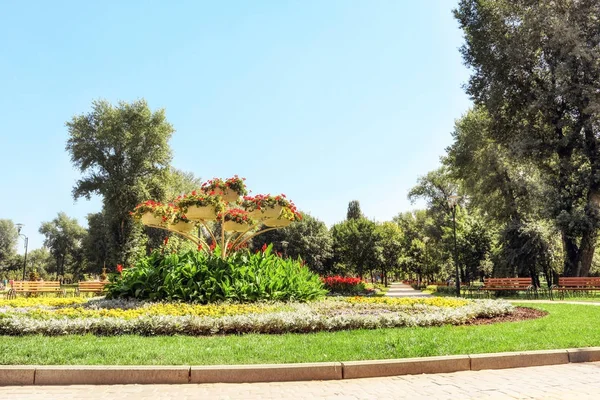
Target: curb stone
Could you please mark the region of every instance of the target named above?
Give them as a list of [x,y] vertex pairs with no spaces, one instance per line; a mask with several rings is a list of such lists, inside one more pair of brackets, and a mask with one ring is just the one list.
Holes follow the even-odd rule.
[[333,380],[404,375],[445,373],[471,370],[500,369],[600,361],[600,347],[582,348],[447,356],[381,360],[313,363],[198,366],[75,366],[71,365],[37,366],[33,365],[15,366],[0,366],[0,386],[97,384],[98,385],[125,384],[174,384],[197,383],[234,383]]

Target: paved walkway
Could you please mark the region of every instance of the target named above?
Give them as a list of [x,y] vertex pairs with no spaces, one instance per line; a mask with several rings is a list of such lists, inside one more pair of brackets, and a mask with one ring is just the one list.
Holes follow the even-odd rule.
[[472,371],[430,375],[415,375],[335,381],[292,382],[241,384],[201,384],[175,385],[51,386],[1,387],[2,399],[80,399],[84,400],[99,399],[105,400],[138,399],[166,400],[205,399],[251,400],[264,399],[397,399],[542,399],[598,399],[600,391],[600,362],[594,362],[500,370]]
[[432,295],[421,292],[414,289],[409,285],[401,283],[392,283],[389,290],[386,294],[386,296],[391,297],[433,297]]

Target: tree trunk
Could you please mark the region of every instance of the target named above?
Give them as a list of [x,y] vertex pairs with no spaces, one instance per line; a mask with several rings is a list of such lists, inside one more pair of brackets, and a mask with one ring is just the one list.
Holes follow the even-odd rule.
[[562,232],[562,237],[565,254],[564,266],[564,270],[563,275],[567,277],[572,277],[577,276],[579,252],[578,246],[573,238],[567,237],[565,232]]
[[586,232],[583,236],[581,244],[579,257],[580,261],[578,264],[577,274],[576,276],[588,277],[592,264],[597,236],[597,232],[594,230]]

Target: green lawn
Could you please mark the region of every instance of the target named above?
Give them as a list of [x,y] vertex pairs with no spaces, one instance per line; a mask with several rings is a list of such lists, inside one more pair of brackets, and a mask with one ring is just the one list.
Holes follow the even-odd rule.
[[46,337],[42,336],[0,337],[0,364],[105,364],[124,365],[147,364],[177,365],[186,364],[198,365],[221,364],[284,363],[383,359],[426,356],[596,346],[600,346],[600,307],[581,305],[551,304],[537,304],[531,307],[547,310],[551,314],[538,320],[475,326],[448,326],[433,328],[410,328],[346,331],[332,333],[203,337],[191,337],[183,336],[161,337],[120,336],[112,337],[78,336]]

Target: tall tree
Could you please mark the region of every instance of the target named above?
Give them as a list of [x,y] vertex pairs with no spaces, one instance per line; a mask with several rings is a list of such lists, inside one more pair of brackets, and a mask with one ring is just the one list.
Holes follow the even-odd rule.
[[165,186],[171,154],[168,141],[175,129],[167,122],[164,110],[152,112],[145,101],[141,100],[130,103],[121,102],[116,106],[101,100],[93,101],[91,113],[76,116],[66,124],[70,135],[66,148],[74,165],[85,175],[76,184],[73,190],[74,199],[82,197],[90,198],[93,193],[102,196],[104,213],[107,219],[109,243],[109,252],[108,259],[111,264],[129,264],[144,251],[144,238],[140,224],[133,221],[128,214],[139,203],[150,198],[158,200],[165,200]]
[[402,255],[402,245],[403,235],[398,225],[392,222],[385,222],[377,226],[377,230],[379,231],[379,238],[378,247],[380,254],[380,259],[381,263],[379,267],[382,273],[382,281],[386,286],[388,283],[388,273],[392,271],[397,271],[400,266],[400,259]]
[[349,202],[347,213],[347,220],[364,218],[361,210],[360,205],[358,200],[353,200]]
[[485,105],[491,117],[493,135],[519,157],[527,157],[539,167],[550,191],[547,194],[548,212],[561,233],[565,254],[564,275],[587,275],[591,267],[600,219],[597,202],[600,197],[600,65],[600,22],[600,2],[593,0],[542,0],[538,1],[522,0],[461,0],[455,14],[465,34],[466,42],[461,51],[466,64],[474,70],[466,89],[477,104]]
[[49,222],[43,222],[39,230],[40,233],[45,236],[44,244],[49,250],[56,261],[57,271],[57,275],[63,275],[68,271],[67,264],[71,272],[77,272],[81,267],[81,257],[79,256],[86,233],[86,230],[78,224],[76,219],[70,218],[63,212],[59,212],[57,217]]
[[18,233],[16,228],[12,220],[6,219],[0,219],[0,266],[7,265],[11,259],[15,256],[17,251]]
[[110,239],[109,232],[109,228],[107,224],[108,220],[104,212],[87,214],[88,233],[83,242],[83,249],[88,265],[88,272],[99,274],[101,273],[103,267],[105,267],[108,259],[109,251],[108,243]]
[[[543,222],[545,213],[543,209],[546,187],[543,183],[538,170],[529,160],[514,155],[507,145],[496,140],[491,133],[492,122],[484,106],[477,106],[466,113],[455,125],[454,142],[447,150],[448,156],[443,159],[444,164],[448,165],[453,176],[461,181],[465,190],[469,195],[469,207],[480,210],[479,215],[483,216],[487,227],[492,226],[498,230],[497,241],[496,263],[493,273],[497,276],[531,276],[535,282],[539,270],[531,260],[539,260],[551,284],[553,275],[549,264],[545,262],[547,256],[538,252],[545,251],[551,247],[537,244],[550,238],[539,233],[549,234],[547,230],[541,231],[535,227]],[[465,234],[469,238],[467,242],[460,240],[460,256],[468,256],[464,260],[467,270],[467,278],[483,273],[479,259],[483,256],[488,261],[491,242],[482,247],[482,251],[474,251],[473,242],[482,245],[488,241],[482,233],[489,229],[476,229],[474,234],[470,234],[470,229],[479,226],[467,224]],[[519,265],[527,265],[532,268],[515,268]],[[520,251],[516,251],[517,246],[523,246]]]
[[332,237],[325,223],[317,219],[306,213],[302,213],[303,219],[284,228],[271,231],[264,233],[253,238],[253,249],[259,249],[265,244],[273,244],[275,249],[284,255],[294,258],[300,257],[304,260],[310,269],[320,274],[325,274],[329,272],[330,262],[333,256],[332,245]]
[[374,222],[364,218],[359,219],[351,219],[337,224],[332,227],[331,231],[333,239],[333,247],[336,254],[336,258],[350,268],[350,270],[362,278],[365,272],[373,270],[379,264],[378,259],[378,252],[376,246],[379,239],[379,233]]

